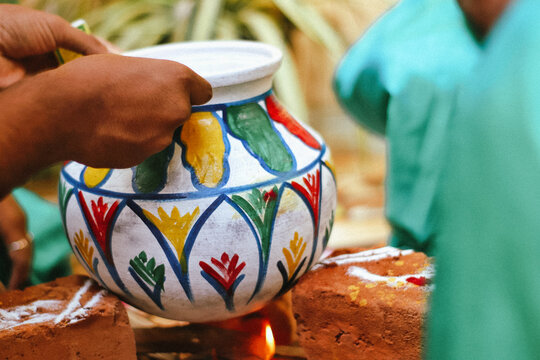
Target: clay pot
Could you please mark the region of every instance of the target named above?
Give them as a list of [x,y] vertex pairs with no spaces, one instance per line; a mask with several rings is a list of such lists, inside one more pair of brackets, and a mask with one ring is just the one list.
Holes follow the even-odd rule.
[[259,43],[238,41],[172,44],[133,51],[127,55],[174,60],[188,65],[212,84],[215,97],[206,105],[194,107],[192,117],[177,130],[169,147],[132,169],[95,169],[72,161],[63,168],[60,182],[59,199],[66,231],[75,255],[92,277],[129,303],[145,311],[167,318],[197,322],[214,321],[241,315],[259,308],[275,297],[284,293],[315,263],[326,246],[332,226],[336,200],[336,184],[329,160],[329,152],[319,135],[293,118],[279,103],[271,89],[272,76],[279,66],[282,54],[276,48]]

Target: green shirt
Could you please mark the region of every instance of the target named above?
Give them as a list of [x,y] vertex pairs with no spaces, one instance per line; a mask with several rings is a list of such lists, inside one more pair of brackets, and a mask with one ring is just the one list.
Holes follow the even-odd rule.
[[351,51],[337,72],[336,90],[347,108],[369,127],[385,133],[389,142],[388,216],[394,227],[394,243],[428,250],[436,256],[437,273],[428,326],[427,358],[438,360],[540,359],[540,281],[536,278],[540,249],[540,3],[536,0],[517,0],[506,12],[482,47],[473,41],[455,3],[443,0],[404,1],[380,21]]
[[441,171],[445,164],[442,160],[442,145],[446,136],[447,122],[454,104],[457,84],[470,73],[479,56],[480,49],[466,27],[464,17],[454,0],[405,0],[380,19],[348,53],[336,71],[335,89],[342,104],[360,122],[374,131],[386,135],[388,142],[388,172],[386,182],[387,199],[386,215],[393,228],[392,245],[400,247],[410,247],[430,253],[433,252],[434,221],[438,217],[434,202]]
[[540,281],[536,273],[540,268],[540,2],[536,0],[520,0],[508,9],[490,35],[485,44],[485,52],[471,76],[463,82],[448,132],[447,161],[441,181],[440,204],[440,219],[437,234],[437,270],[436,289],[433,295],[431,323],[429,329],[429,358],[438,360],[453,359],[519,359],[540,359]]

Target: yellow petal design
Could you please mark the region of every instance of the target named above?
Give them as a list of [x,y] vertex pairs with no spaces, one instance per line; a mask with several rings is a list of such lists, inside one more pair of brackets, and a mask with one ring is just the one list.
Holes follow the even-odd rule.
[[214,115],[210,112],[195,112],[183,126],[180,137],[182,142],[186,148],[186,154],[185,159],[193,169],[197,178],[202,185],[209,187],[216,187],[220,182],[224,174],[224,167],[225,147],[221,125]]
[[158,217],[157,217],[148,211],[143,209],[144,214],[163,234],[171,243],[175,249],[183,271],[187,271],[187,263],[183,254],[183,252],[185,241],[194,221],[197,217],[200,211],[198,206],[195,208],[192,213],[187,213],[182,216],[176,206],[174,206],[170,215],[161,207],[158,208]]
[[94,249],[90,244],[89,246],[89,240],[85,237],[82,229],[77,233],[75,233],[73,238],[74,242],[80,253],[83,259],[91,270],[93,273],[94,271],[93,264],[92,264]]
[[307,244],[304,242],[302,237],[299,237],[298,232],[295,232],[294,237],[290,242],[290,247],[289,245],[290,250],[286,248],[283,248],[283,253],[287,262],[289,273],[288,271],[288,275],[289,281],[296,270],[304,252]]
[[109,174],[110,170],[109,168],[97,168],[87,167],[85,171],[83,176],[84,182],[89,188],[91,188],[95,187],[101,183],[106,177]]

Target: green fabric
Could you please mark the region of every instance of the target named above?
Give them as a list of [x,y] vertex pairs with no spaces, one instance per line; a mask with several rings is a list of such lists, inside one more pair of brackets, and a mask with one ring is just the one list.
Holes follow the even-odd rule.
[[369,127],[386,135],[389,141],[388,215],[392,223],[395,244],[431,251],[437,258],[437,273],[428,326],[427,358],[437,360],[538,359],[540,354],[540,285],[536,273],[540,251],[540,43],[540,3],[536,0],[514,1],[482,47],[475,43],[453,1],[435,0],[405,0],[372,28],[360,42],[353,47],[337,71],[336,90],[346,108]]
[[[26,214],[28,231],[34,235],[34,255],[30,277],[30,284],[36,284],[53,280],[58,277],[69,275],[71,271],[69,260],[71,249],[65,235],[62,225],[60,213],[57,206],[44,200],[35,194],[25,189],[17,189],[13,193],[17,201]],[[5,249],[0,249],[0,263],[9,265],[9,261]],[[0,266],[0,279],[6,283],[8,276],[7,269]]]
[[386,182],[387,197],[386,215],[393,228],[392,245],[400,247],[412,247],[429,253],[433,253],[434,220],[437,216],[434,201],[441,170],[445,164],[441,161],[442,144],[445,137],[448,118],[454,103],[457,83],[469,74],[479,55],[480,49],[465,25],[465,21],[457,4],[452,0],[405,0],[379,20],[358,43],[351,48],[336,72],[335,90],[343,106],[364,125],[377,132],[385,134],[388,140],[388,172]]
[[430,327],[429,358],[438,360],[453,359],[540,359],[540,282],[536,273],[540,263],[540,3],[536,0],[521,0],[513,5],[504,15],[486,42],[484,55],[473,74],[463,84],[449,131],[448,160],[441,185],[440,207],[441,215],[437,241],[437,265],[438,273],[432,306],[432,317]]

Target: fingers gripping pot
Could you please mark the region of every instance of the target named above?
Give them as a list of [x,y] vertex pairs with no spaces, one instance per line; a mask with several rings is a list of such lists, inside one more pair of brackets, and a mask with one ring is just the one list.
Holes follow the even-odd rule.
[[271,90],[272,77],[281,62],[281,53],[271,46],[252,42],[235,41],[174,44],[158,46],[135,51],[127,55],[174,60],[191,67],[212,84],[214,96],[210,103],[192,108],[192,117],[175,132],[170,146],[131,169],[96,169],[72,161],[64,167],[59,187],[59,200],[66,231],[73,250],[79,261],[96,280],[129,303],[150,313],[173,319],[201,322],[230,318],[258,309],[273,298],[289,290],[318,259],[326,245],[331,231],[336,203],[336,186],[328,150],[318,134],[296,120],[280,105]]

